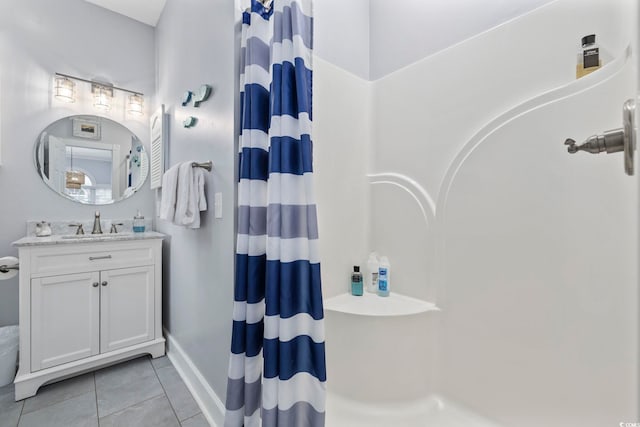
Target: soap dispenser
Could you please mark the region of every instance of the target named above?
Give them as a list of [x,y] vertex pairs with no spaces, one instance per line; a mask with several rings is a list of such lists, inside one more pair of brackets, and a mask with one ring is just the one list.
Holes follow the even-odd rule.
[[136,232],[144,232],[145,230],[145,220],[140,211],[139,209],[134,217],[133,222],[133,231]]

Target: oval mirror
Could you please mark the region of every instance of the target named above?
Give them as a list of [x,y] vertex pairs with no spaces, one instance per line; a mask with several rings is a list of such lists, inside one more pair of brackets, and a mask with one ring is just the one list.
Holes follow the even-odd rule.
[[37,139],[35,149],[35,160],[38,173],[47,186],[64,197],[81,203],[99,205],[108,204],[128,198],[141,188],[148,175],[148,158],[143,145],[139,138],[124,126],[112,120],[95,116],[82,115],[67,117],[52,123],[41,132]]

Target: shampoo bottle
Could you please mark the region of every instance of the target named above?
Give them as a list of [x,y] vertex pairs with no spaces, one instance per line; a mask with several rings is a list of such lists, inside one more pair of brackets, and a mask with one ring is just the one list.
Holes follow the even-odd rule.
[[581,40],[581,48],[578,53],[576,72],[576,78],[582,77],[598,69],[602,66],[602,60],[600,54],[600,49],[596,42],[596,38],[595,34],[585,36]]
[[389,297],[390,279],[390,264],[388,259],[385,255],[379,259],[380,261],[378,279],[378,295],[382,297]]
[[360,272],[360,266],[354,266],[353,271],[351,275],[351,291],[352,295],[357,296],[363,296],[363,280],[362,275]]
[[372,252],[369,256],[367,264],[366,278],[365,283],[367,292],[376,293],[378,288],[379,260],[376,252]]

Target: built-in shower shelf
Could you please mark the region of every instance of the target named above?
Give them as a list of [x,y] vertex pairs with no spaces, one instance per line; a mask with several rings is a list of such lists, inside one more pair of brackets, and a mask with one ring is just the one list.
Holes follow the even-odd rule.
[[329,298],[324,303],[324,307],[326,311],[338,312],[364,316],[403,316],[441,310],[435,304],[422,300],[392,292],[388,297],[380,297],[375,294],[365,292],[364,296],[354,296],[348,293]]

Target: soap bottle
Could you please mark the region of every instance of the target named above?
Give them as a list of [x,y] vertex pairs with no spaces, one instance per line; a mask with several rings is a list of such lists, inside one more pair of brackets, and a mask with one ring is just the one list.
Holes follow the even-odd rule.
[[365,283],[366,287],[366,291],[372,293],[376,293],[378,288],[379,260],[376,252],[372,252],[369,256],[367,264],[366,278]]
[[390,279],[390,264],[388,258],[384,256],[380,258],[378,281],[378,291],[377,289],[378,296],[385,297],[389,297]]
[[133,222],[133,231],[136,232],[144,232],[145,230],[145,220],[140,211],[139,209],[134,217]]
[[600,56],[600,49],[596,42],[596,38],[595,34],[585,36],[581,40],[581,48],[578,53],[576,71],[576,78],[580,78],[598,69],[602,66],[602,60]]
[[353,271],[351,275],[351,291],[352,295],[357,296],[363,296],[363,280],[362,275],[360,272],[360,266],[354,266]]

